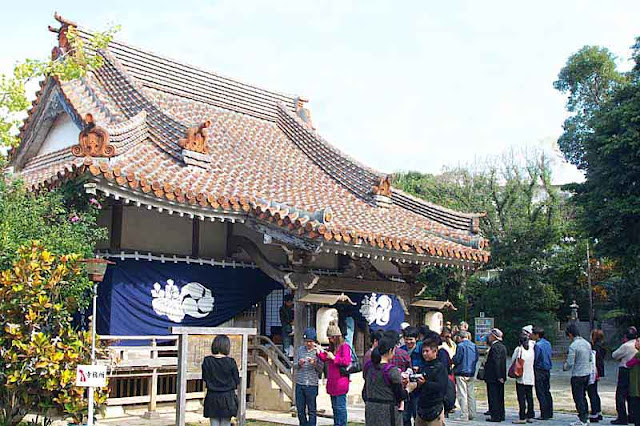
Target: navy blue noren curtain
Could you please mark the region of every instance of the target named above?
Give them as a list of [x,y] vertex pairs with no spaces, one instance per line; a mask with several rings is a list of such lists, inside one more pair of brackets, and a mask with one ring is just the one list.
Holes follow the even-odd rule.
[[207,327],[216,326],[232,318],[254,304],[260,301],[273,290],[282,286],[257,269],[224,267],[179,263],[169,263],[129,260],[125,260],[109,266],[104,280],[99,287],[98,296],[98,333],[102,335],[167,335],[171,326],[194,326]]

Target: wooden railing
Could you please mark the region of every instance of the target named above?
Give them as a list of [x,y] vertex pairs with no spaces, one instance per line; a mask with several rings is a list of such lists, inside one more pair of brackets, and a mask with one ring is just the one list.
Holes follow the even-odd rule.
[[[294,400],[294,391],[292,365],[288,358],[267,336],[251,336],[249,347],[249,359],[268,374],[269,378],[275,382],[283,393],[293,402]],[[289,378],[288,382],[283,377]]]
[[[119,406],[137,404],[148,404],[148,410],[145,416],[151,418],[157,416],[156,407],[158,402],[171,402],[176,400],[177,356],[177,336],[100,336],[100,341],[107,343],[111,358],[109,376],[110,396],[106,405]],[[292,401],[294,397],[291,364],[282,351],[266,336],[251,336],[248,351],[248,386],[247,393],[251,402],[253,395],[254,375],[259,365],[269,376]],[[191,380],[188,384],[187,399],[203,399],[206,393],[202,380]],[[122,345],[121,342],[131,342],[131,345]]]

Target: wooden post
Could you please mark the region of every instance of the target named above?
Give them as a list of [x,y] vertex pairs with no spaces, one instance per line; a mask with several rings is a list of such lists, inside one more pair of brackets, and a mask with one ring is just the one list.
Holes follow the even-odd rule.
[[247,388],[247,380],[248,376],[247,367],[247,358],[248,354],[247,350],[248,346],[248,335],[243,333],[242,340],[243,350],[243,354],[241,364],[241,373],[243,377],[241,377],[241,382],[239,408],[238,419],[239,425],[244,426],[246,421],[246,410]]
[[305,302],[300,302],[300,299],[307,295],[310,292],[304,288],[304,283],[297,283],[297,289],[295,290],[294,301],[294,337],[293,348],[295,353],[298,347],[302,345],[303,340],[302,336],[308,325],[307,322],[307,311]]
[[187,351],[188,335],[183,333],[178,336],[178,355],[177,378],[176,412],[176,426],[184,426],[186,421],[186,407],[187,373]]
[[[158,374],[157,369],[155,366],[152,371],[152,375],[149,384],[148,392],[149,394],[149,403],[148,410],[143,417],[148,419],[160,417],[156,410],[157,406],[157,398],[158,378]],[[152,348],[150,359],[157,359],[157,345],[156,340],[154,337],[152,340]]]

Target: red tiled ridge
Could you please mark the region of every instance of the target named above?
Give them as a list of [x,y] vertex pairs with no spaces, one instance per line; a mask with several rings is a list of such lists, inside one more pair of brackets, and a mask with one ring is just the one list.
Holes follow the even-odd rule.
[[433,204],[392,187],[392,200],[398,205],[444,224],[460,230],[472,231],[472,219],[483,216],[482,214],[472,213],[465,213],[459,212],[440,206]]
[[[115,57],[114,66],[126,68],[122,75],[130,74],[145,86],[198,102],[202,102],[273,121],[274,109],[277,122],[291,140],[333,178],[348,188],[361,199],[373,202],[371,191],[383,175],[355,161],[325,141],[293,112],[295,98],[255,88],[224,77],[170,60],[119,42],[112,42],[107,50]],[[392,200],[402,207],[425,217],[462,230],[474,231],[473,218],[480,215],[468,215],[443,208],[394,190]],[[275,103],[275,108],[271,107],[269,117],[264,116],[264,110],[257,111],[255,108],[258,104],[264,107],[265,103]],[[257,104],[247,104],[242,101],[252,98]],[[156,139],[167,140],[167,135],[160,133]],[[80,29],[82,37],[89,37],[89,32]]]
[[180,138],[184,137],[187,127],[165,113],[156,105],[141,91],[135,85],[127,75],[118,68],[117,63],[111,55],[103,53],[105,61],[104,65],[94,72],[106,92],[122,110],[125,117],[130,118],[144,111],[148,114],[147,121],[152,139],[165,151],[176,158],[181,158],[181,149],[178,144]]
[[281,106],[279,114],[278,126],[301,150],[329,175],[348,188],[359,197],[365,200],[372,201],[372,189],[379,181],[382,176],[351,159],[322,139],[314,132],[294,113]]
[[75,163],[67,164],[56,174],[44,180],[34,179],[41,183],[32,185],[33,190],[38,191],[60,186],[65,180],[74,179],[87,172],[94,176],[115,183],[120,186],[145,193],[152,193],[157,197],[184,204],[249,215],[287,230],[302,237],[346,244],[361,245],[368,245],[376,248],[421,254],[452,259],[460,259],[477,263],[487,263],[490,256],[487,252],[462,246],[458,244],[436,238],[430,241],[394,237],[380,233],[365,232],[355,229],[347,229],[312,219],[309,215],[301,216],[298,210],[292,211],[279,205],[251,197],[234,195],[218,196],[212,193],[198,192],[173,186],[167,182],[125,172],[119,167],[113,167],[106,161],[99,161],[85,156],[81,164]]
[[[276,122],[278,103],[284,103],[288,109],[295,110],[295,97],[263,89],[192,66],[181,63],[150,52],[133,47],[119,41],[112,41],[107,48],[123,65],[133,77],[145,86],[193,99],[208,103],[212,105]],[[78,32],[85,40],[89,39],[91,32],[79,27]]]

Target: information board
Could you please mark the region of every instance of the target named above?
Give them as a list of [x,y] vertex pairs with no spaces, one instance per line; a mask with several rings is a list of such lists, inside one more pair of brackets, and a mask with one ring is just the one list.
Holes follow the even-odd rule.
[[[217,335],[197,334],[187,335],[187,371],[189,378],[201,378],[202,363],[205,357],[211,355],[211,344]],[[241,371],[243,349],[242,345],[243,335],[227,335],[230,340],[230,351],[229,356],[235,359],[237,366]]]
[[178,335],[178,367],[176,405],[176,426],[186,426],[186,406],[187,380],[202,379],[202,363],[205,357],[211,354],[211,345],[216,336],[224,334],[230,339],[230,355],[237,363],[241,381],[238,396],[239,405],[236,425],[245,426],[246,416],[247,372],[248,337],[257,334],[257,330],[253,328],[194,327],[170,327],[170,333]]
[[488,347],[487,337],[493,327],[494,329],[494,318],[490,318],[481,316],[475,318],[475,329],[474,327],[475,335],[475,342],[477,346],[484,347]]

